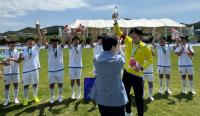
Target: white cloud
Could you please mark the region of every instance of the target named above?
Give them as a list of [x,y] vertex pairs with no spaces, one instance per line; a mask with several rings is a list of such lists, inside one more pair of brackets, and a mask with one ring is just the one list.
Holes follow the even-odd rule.
[[89,2],[89,0],[19,0],[0,0],[0,18],[11,18],[19,16],[22,16],[30,12],[37,11],[37,10],[48,11],[62,11],[67,9],[82,8],[86,8],[90,10],[98,10],[102,11],[109,10],[114,7],[114,5],[96,6],[92,6]]

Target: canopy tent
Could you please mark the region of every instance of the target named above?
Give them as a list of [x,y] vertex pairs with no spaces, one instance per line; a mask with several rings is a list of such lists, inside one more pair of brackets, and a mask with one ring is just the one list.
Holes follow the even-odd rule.
[[[118,22],[120,26],[121,27],[125,28],[136,27],[150,27],[154,28],[159,27],[184,27],[186,26],[170,19],[164,18],[162,19],[149,19],[151,20],[145,19],[141,19],[135,20],[137,19],[131,20],[124,20],[122,19],[118,20]],[[76,21],[69,25],[71,28],[75,28],[79,26],[81,24],[85,26],[85,27],[92,28],[102,28],[113,27],[113,20],[104,20],[100,19],[92,20],[81,20],[77,19]]]

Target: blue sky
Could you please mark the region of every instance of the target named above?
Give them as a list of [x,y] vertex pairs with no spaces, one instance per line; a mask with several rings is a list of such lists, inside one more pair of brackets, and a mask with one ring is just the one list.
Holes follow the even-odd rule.
[[55,25],[63,25],[72,23],[75,19],[110,19],[113,11],[114,6],[118,6],[119,10],[120,18],[129,18],[136,19],[145,18],[149,19],[156,18],[169,18],[179,22],[189,23],[193,23],[199,21],[200,21],[200,0],[0,0],[0,32],[4,32],[10,30],[16,30],[21,29],[28,26],[33,27],[34,25],[34,19],[38,19],[43,27]]

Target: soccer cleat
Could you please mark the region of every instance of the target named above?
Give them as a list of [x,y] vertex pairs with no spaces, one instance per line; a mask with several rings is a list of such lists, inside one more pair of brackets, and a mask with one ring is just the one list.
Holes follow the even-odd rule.
[[129,113],[125,112],[125,116],[132,116],[132,113]]
[[76,97],[75,96],[75,92],[72,92],[71,99],[75,99]]
[[169,94],[173,93],[171,92],[170,89],[166,89],[165,92]]
[[61,103],[63,100],[62,96],[59,96],[58,98],[58,102]]
[[9,98],[6,98],[4,103],[3,106],[7,106],[8,105],[10,101]]
[[194,95],[197,94],[193,89],[192,91],[189,92]]
[[41,102],[40,101],[38,97],[35,97],[33,100],[37,103]]
[[50,98],[50,103],[53,104],[55,100],[55,96],[54,96]]
[[153,96],[149,96],[149,98],[151,101],[155,101],[154,100]]
[[182,90],[183,95],[184,94],[187,94],[187,91],[186,90]]
[[28,104],[28,100],[26,99],[24,99],[22,103],[23,106],[27,106]]
[[14,97],[14,102],[15,104],[19,104],[19,101],[17,97],[15,99]]

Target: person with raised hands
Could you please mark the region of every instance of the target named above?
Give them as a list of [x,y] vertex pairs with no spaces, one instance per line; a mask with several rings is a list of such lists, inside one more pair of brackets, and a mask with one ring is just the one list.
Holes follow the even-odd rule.
[[36,31],[38,36],[38,40],[36,43],[35,40],[33,37],[28,37],[26,40],[26,46],[22,51],[22,52],[19,57],[19,61],[22,61],[23,59],[23,69],[22,80],[24,92],[24,98],[22,103],[24,106],[28,105],[28,97],[29,85],[32,84],[33,92],[33,101],[37,102],[38,103],[40,101],[37,95],[38,93],[39,75],[40,63],[39,58],[39,54],[42,41],[42,39],[40,31],[40,26],[38,22],[36,22]]
[[[62,92],[63,88],[64,72],[63,54],[63,50],[65,45],[64,37],[63,39],[62,34],[59,35],[59,38],[54,37],[50,39],[50,43],[48,43],[45,36],[46,30],[43,30],[42,37],[43,35],[43,43],[45,47],[45,48],[48,52],[48,77],[49,81],[50,97],[50,103],[53,104],[55,100],[55,96],[54,91],[55,83],[59,84],[58,85],[58,101],[59,103],[63,101]],[[62,41],[61,42],[61,43],[58,42]]]
[[143,79],[142,77],[144,72],[142,71],[145,69],[150,65],[152,64],[153,60],[153,59],[150,48],[144,43],[141,40],[143,34],[142,31],[136,28],[132,28],[130,31],[129,36],[125,35],[120,29],[117,20],[118,13],[114,13],[112,17],[114,20],[114,28],[115,32],[119,38],[123,38],[124,39],[125,47],[125,58],[126,60],[124,68],[123,78],[123,82],[125,86],[126,91],[129,101],[126,105],[126,116],[130,116],[132,115],[131,110],[131,98],[130,93],[131,87],[133,87],[135,95],[135,101],[136,103],[138,116],[143,116],[144,112],[144,108],[143,91]]
[[[70,38],[68,43],[69,53],[69,74],[71,82],[71,99],[80,99],[81,97],[81,86],[80,81],[82,74],[82,66],[83,68],[82,61],[82,49],[84,48],[85,44],[85,39],[84,32],[83,30],[75,29],[73,33],[74,33],[73,38]],[[75,81],[77,84],[78,90],[76,94],[75,87]],[[81,37],[83,40],[82,44],[79,44],[80,40]]]

